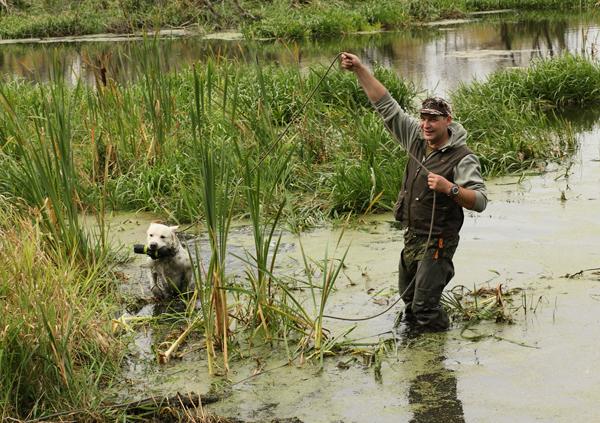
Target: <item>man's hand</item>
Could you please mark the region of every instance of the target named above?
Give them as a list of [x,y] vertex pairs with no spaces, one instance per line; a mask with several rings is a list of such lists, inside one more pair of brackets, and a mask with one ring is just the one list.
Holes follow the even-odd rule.
[[351,71],[355,71],[360,68],[362,64],[360,60],[357,56],[347,52],[343,52],[340,57],[340,64],[343,69]]
[[387,92],[386,88],[373,76],[369,70],[360,60],[356,55],[345,52],[340,53],[340,64],[343,69],[354,72],[360,84],[371,102],[374,103],[381,99]]
[[[452,196],[452,199],[460,206],[470,210],[474,209],[476,198],[476,191],[462,187],[459,187],[458,195]],[[428,187],[437,192],[449,195],[453,184],[445,178],[439,175],[430,172],[427,177],[428,179]]]
[[428,187],[433,190],[437,192],[445,194],[449,194],[453,184],[443,177],[434,173],[429,172],[428,177]]

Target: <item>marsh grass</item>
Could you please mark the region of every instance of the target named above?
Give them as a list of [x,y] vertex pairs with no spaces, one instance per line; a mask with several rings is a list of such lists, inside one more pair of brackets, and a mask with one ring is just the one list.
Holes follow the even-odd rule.
[[[55,255],[60,256],[67,260],[74,259],[80,262],[94,262],[103,260],[102,256],[108,254],[102,214],[98,214],[99,232],[85,231],[81,221],[81,214],[87,208],[82,202],[80,197],[81,187],[74,145],[75,132],[74,113],[79,104],[81,93],[78,85],[72,90],[67,88],[59,65],[55,64],[54,73],[57,77],[53,84],[39,87],[39,95],[32,109],[33,115],[23,121],[14,107],[9,93],[0,85],[0,93],[8,136],[13,142],[14,161],[9,159],[8,176],[10,185],[18,187],[18,195],[25,200],[29,208],[29,212],[41,227],[47,238],[45,245],[49,247]],[[96,204],[96,210],[104,208],[102,204]]]
[[47,238],[42,226],[22,216],[16,207],[0,197],[3,212],[0,221],[0,302],[0,415],[3,420],[10,417],[28,418],[41,417],[54,411],[85,409],[88,416],[102,415],[101,402],[103,398],[101,388],[116,374],[121,357],[122,346],[119,340],[113,337],[107,316],[115,311],[116,300],[113,293],[112,279],[106,263],[94,262],[83,271],[81,264],[74,260],[58,260],[44,248]]
[[[358,175],[359,182],[371,176],[370,167],[375,169],[377,180],[377,193],[356,189],[331,172],[332,166],[341,168],[350,159],[365,154],[357,139],[354,120],[365,122],[362,138],[381,139],[384,129],[377,122],[363,93],[349,73],[333,72],[323,79],[325,68],[316,67],[304,74],[295,68],[259,67],[240,72],[238,62],[222,60],[214,63],[198,63],[198,70],[212,69],[211,82],[203,88],[207,97],[218,96],[206,103],[207,113],[203,118],[201,140],[236,140],[244,153],[260,149],[261,160],[281,153],[269,151],[279,131],[290,123],[290,130],[280,142],[283,156],[290,154],[288,177],[275,189],[273,201],[278,204],[286,203],[282,218],[304,226],[316,215],[321,217],[347,209],[349,205],[366,208],[384,188],[383,202],[374,203],[373,209],[388,209],[392,203],[396,172],[389,172],[395,155],[379,148],[371,154],[378,166],[369,166]],[[176,221],[193,221],[203,218],[202,209],[197,207],[200,197],[198,178],[200,168],[189,116],[193,89],[193,71],[187,69],[170,75],[158,59],[141,60],[139,81],[123,87],[110,79],[95,89],[79,85],[74,92],[65,88],[66,95],[73,96],[70,112],[71,131],[79,189],[77,201],[85,208],[102,200],[110,208],[120,210],[144,210],[158,213]],[[35,107],[41,102],[39,89],[26,84],[6,84],[6,103],[13,111],[11,116],[36,114]],[[376,67],[375,71],[404,106],[409,108],[415,91],[411,85],[397,79],[393,72]],[[10,142],[3,148],[8,164],[0,172],[5,172],[17,165],[15,143]],[[235,216],[247,215],[246,195],[236,196]],[[35,121],[19,122],[21,133],[35,134]],[[21,184],[5,182],[6,190],[23,197]],[[232,160],[231,170],[236,181],[243,177],[244,169]],[[302,111],[300,107],[307,94],[321,81],[314,97]],[[146,39],[145,55],[157,55],[155,41]],[[228,160],[236,156],[233,143],[225,141]],[[265,210],[275,214],[277,207]]]
[[[322,66],[304,71],[267,66],[241,68],[236,62],[223,59],[197,64],[196,68],[168,75],[159,59],[141,60],[141,79],[129,87],[110,82],[93,90],[81,85],[70,87],[60,80],[38,86],[19,83],[1,85],[2,194],[19,203],[21,213],[29,215],[47,239],[42,246],[60,262],[103,263],[106,244],[83,229],[79,215],[89,209],[101,216],[107,205],[123,209],[144,207],[175,220],[201,222],[209,237],[210,261],[196,266],[201,318],[194,327],[205,332],[212,373],[217,373],[218,351],[222,352],[222,365],[227,370],[231,326],[229,312],[253,335],[272,341],[283,337],[307,352],[311,347],[321,359],[331,345],[322,324],[322,315],[343,262],[325,255],[320,280],[307,275],[312,305],[303,304],[287,279],[276,274],[281,225],[288,218],[296,228],[304,226],[311,217],[388,210],[394,202],[405,158],[395,143],[389,138],[351,74],[334,72],[325,77]],[[518,172],[569,156],[576,142],[571,127],[557,116],[563,106],[597,104],[598,66],[585,58],[566,56],[536,63],[528,70],[499,71],[486,80],[461,87],[452,97],[457,116],[471,134],[470,145],[481,158],[486,175]],[[255,243],[245,258],[248,267],[245,281],[234,286],[226,270],[227,241],[233,217],[250,218]],[[390,72],[377,67],[375,73],[409,111],[417,91]],[[301,109],[306,93],[317,87],[314,99]],[[149,40],[143,55],[156,55],[156,46]],[[182,321],[191,323],[196,321],[192,306]],[[248,306],[233,309],[228,302],[232,298]],[[278,137],[289,123],[291,130],[284,136]]]
[[[215,371],[216,346],[222,351],[224,369],[228,370],[228,352],[230,331],[229,322],[229,313],[227,305],[227,282],[226,267],[227,243],[237,188],[232,178],[232,169],[230,165],[228,151],[225,140],[212,140],[206,136],[206,122],[213,112],[213,95],[218,94],[213,90],[214,76],[212,64],[209,64],[203,73],[194,70],[193,101],[190,116],[192,124],[194,145],[197,151],[196,156],[200,164],[201,203],[204,210],[205,228],[208,234],[211,257],[205,269],[199,259],[195,273],[198,297],[200,300],[207,346],[209,371],[212,375]],[[221,104],[226,105],[225,94]],[[201,256],[196,252],[197,259]]]
[[[199,63],[196,68],[212,81],[200,87],[208,99],[201,122],[202,134],[194,141],[190,112],[195,73],[191,69],[169,74],[157,51],[155,40],[148,40],[142,54],[139,81],[123,87],[111,80],[94,90],[87,87],[33,86],[22,83],[3,84],[2,149],[5,165],[1,168],[3,193],[33,199],[28,185],[21,183],[25,167],[37,162],[17,159],[22,154],[32,155],[43,145],[50,154],[53,143],[73,155],[58,154],[56,164],[77,177],[66,182],[77,185],[77,195],[72,202],[80,210],[97,207],[99,201],[116,210],[145,210],[159,213],[174,221],[194,221],[204,218],[203,208],[196,207],[201,198],[197,142],[222,142],[232,179],[241,181],[246,173],[235,148],[253,160],[271,160],[273,156],[289,157],[285,178],[277,186],[265,211],[274,216],[285,201],[281,219],[300,229],[320,219],[342,213],[389,210],[394,204],[405,156],[387,134],[352,74],[333,71],[323,79],[325,68],[315,67],[301,73],[299,69],[261,66],[240,71],[239,63],[223,59],[212,63]],[[549,160],[560,160],[570,154],[576,141],[572,127],[560,117],[560,109],[567,106],[585,107],[598,103],[598,68],[592,61],[572,55],[537,62],[528,70],[501,70],[485,80],[462,86],[452,96],[457,119],[469,130],[471,147],[480,157],[486,176],[540,169]],[[373,71],[405,109],[411,110],[417,92],[412,85],[398,78],[392,71],[377,67]],[[235,199],[234,217],[249,217],[248,196],[242,191]],[[283,127],[289,124],[291,129],[279,142],[281,150],[269,151]],[[49,173],[38,165],[27,172],[46,173],[34,178],[39,186]],[[301,110],[304,97],[320,83],[313,99]],[[37,116],[46,112],[51,119],[14,119],[18,116]],[[35,207],[44,206],[39,187]],[[49,197],[48,209],[58,199]],[[28,143],[33,138],[45,142]],[[55,117],[58,110],[65,118]]]
[[151,125],[153,138],[147,156],[152,162],[161,160],[163,156],[162,151],[166,145],[169,134],[174,124],[175,105],[174,100],[174,82],[177,75],[165,73],[165,69],[158,44],[158,40],[156,37],[150,40],[145,40],[142,50],[135,50],[137,54],[136,61],[139,65],[139,73],[142,77],[140,92],[145,104],[144,110],[147,115],[146,119]]
[[[199,265],[196,274],[200,283],[200,294],[207,345],[210,353],[212,347],[209,339],[217,337],[222,350],[226,369],[227,343],[229,336],[229,324],[225,317],[232,312],[227,305],[227,291],[244,305],[235,312],[236,319],[249,334],[251,340],[257,339],[272,342],[283,337],[287,342],[296,339],[306,348],[308,338],[314,337],[313,348],[321,351],[323,334],[322,317],[324,308],[343,263],[323,269],[322,293],[319,304],[312,304],[319,311],[316,319],[293,294],[285,279],[276,277],[275,272],[281,238],[277,236],[286,202],[286,187],[290,174],[290,165],[295,149],[284,137],[285,131],[277,125],[281,118],[279,80],[258,66],[254,75],[257,80],[252,84],[239,85],[240,73],[215,74],[213,66],[210,62],[205,68],[194,72],[194,104],[190,114],[199,161],[205,222],[211,253],[210,263],[206,269]],[[237,194],[242,196],[255,244],[241,259],[247,264],[245,283],[236,285],[227,282],[225,260],[231,219]],[[212,130],[210,124],[214,115],[219,115],[223,125],[235,123],[236,132],[223,139],[205,136]],[[241,105],[254,98],[260,99],[254,108],[239,109]],[[298,116],[297,110],[287,118],[292,122]],[[325,266],[331,262],[326,257]]]
[[600,78],[600,67],[592,61],[581,56],[566,55],[556,58],[539,60],[526,69],[509,69],[496,72],[485,81],[463,85],[451,95],[457,118],[469,132],[471,146],[480,156],[484,173],[490,175],[514,173],[537,167],[542,169],[546,161],[560,161],[571,154],[578,143],[570,124],[559,116],[557,112],[571,105],[592,106],[600,104],[600,92],[597,88]]
[[323,38],[361,31],[404,28],[435,20],[462,17],[472,11],[505,9],[528,10],[575,10],[581,8],[588,10],[597,6],[595,0],[528,0],[524,1],[514,0],[431,0],[427,1],[415,0],[398,1],[390,0],[381,0],[351,1],[313,2],[300,6],[296,4],[290,5],[290,1],[276,1],[262,8],[257,14],[260,19],[243,23],[243,32],[247,38],[277,38],[286,39]]
[[290,0],[279,0],[264,2],[245,0],[229,0],[198,4],[185,0],[164,1],[160,0],[109,0],[99,3],[88,0],[78,1],[50,2],[38,0],[8,2],[9,8],[0,8],[0,38],[18,38],[79,35],[97,33],[119,33],[143,30],[151,31],[167,27],[195,27],[201,32],[229,28],[241,28],[247,38],[276,38],[291,39],[332,37],[353,32],[403,28],[424,22],[440,19],[464,16],[468,11],[512,8],[518,10],[576,10],[581,8],[588,10],[597,6],[596,0],[406,0],[368,0],[364,1],[348,0],[299,2]]
[[589,9],[597,6],[597,2],[594,0],[464,0],[464,4],[468,9],[475,10],[488,10],[514,8],[520,10],[575,10],[580,8]]

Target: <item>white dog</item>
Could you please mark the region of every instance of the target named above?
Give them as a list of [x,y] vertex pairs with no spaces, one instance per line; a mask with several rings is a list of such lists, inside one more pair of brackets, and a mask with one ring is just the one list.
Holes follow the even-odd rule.
[[152,285],[151,289],[155,298],[161,300],[176,298],[180,294],[186,294],[193,290],[193,273],[191,260],[185,245],[180,242],[176,234],[177,226],[168,226],[158,223],[151,223],[147,231],[147,246],[150,251],[159,251],[158,258],[148,258],[149,262],[146,266],[150,269]]

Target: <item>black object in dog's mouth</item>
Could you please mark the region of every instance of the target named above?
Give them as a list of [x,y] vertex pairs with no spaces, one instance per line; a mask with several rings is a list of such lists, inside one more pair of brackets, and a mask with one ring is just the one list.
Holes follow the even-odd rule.
[[134,249],[134,253],[139,254],[145,254],[155,260],[162,258],[171,257],[175,255],[175,249],[165,246],[158,248],[151,248],[145,245],[141,244],[135,244],[133,248]]

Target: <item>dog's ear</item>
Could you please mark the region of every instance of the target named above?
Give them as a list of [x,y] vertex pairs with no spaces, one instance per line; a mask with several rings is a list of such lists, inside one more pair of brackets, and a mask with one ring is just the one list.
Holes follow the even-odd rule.
[[178,226],[170,226],[169,228],[171,235],[172,240],[175,245],[178,245],[179,241],[176,234],[177,232]]

